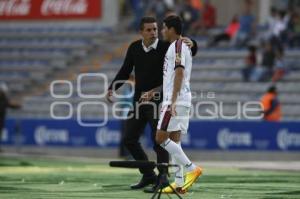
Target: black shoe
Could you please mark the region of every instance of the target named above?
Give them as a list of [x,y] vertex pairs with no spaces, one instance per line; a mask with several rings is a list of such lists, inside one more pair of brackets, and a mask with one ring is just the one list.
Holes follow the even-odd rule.
[[133,189],[140,189],[145,187],[151,184],[156,184],[157,180],[157,176],[156,175],[146,176],[144,174],[140,181],[136,184],[134,184],[130,186],[132,190]]
[[163,188],[169,185],[169,181],[166,175],[160,176],[162,175],[158,175],[157,179],[156,184],[153,185],[153,186],[145,188],[144,191],[146,193],[154,193],[160,184],[161,188]]
[[156,190],[158,186],[158,184],[156,184],[150,187],[146,187],[144,190],[145,193],[154,193]]

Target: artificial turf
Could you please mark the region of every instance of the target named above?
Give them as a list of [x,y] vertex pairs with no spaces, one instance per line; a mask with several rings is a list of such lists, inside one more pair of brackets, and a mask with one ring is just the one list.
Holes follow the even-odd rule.
[[[137,170],[133,170],[114,168],[110,168],[107,161],[101,160],[97,161],[88,159],[80,160],[60,159],[13,157],[0,157],[0,199],[53,199],[76,198],[86,199],[91,198],[107,199],[112,198],[143,199],[150,198],[151,194],[142,193],[142,190],[130,190],[129,185],[139,180],[140,176]],[[283,198],[296,199],[300,199],[300,173],[284,171],[250,170],[244,170],[229,168],[208,167],[204,169],[204,173],[197,182],[183,198],[208,199],[279,199]],[[165,194],[162,198],[168,198]],[[171,198],[177,198],[173,194]]]

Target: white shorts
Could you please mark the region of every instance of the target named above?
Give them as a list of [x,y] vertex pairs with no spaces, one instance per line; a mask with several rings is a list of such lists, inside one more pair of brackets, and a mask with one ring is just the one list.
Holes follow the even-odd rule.
[[190,108],[185,106],[176,106],[176,111],[177,115],[175,117],[171,116],[170,107],[171,106],[163,106],[161,109],[159,120],[157,128],[158,130],[162,130],[168,132],[180,131],[181,133],[186,134],[188,129],[189,124],[189,120],[190,116],[189,117],[190,112]]

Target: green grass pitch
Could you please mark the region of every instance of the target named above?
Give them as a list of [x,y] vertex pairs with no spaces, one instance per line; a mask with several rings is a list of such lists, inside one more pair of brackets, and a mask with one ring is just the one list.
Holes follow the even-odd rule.
[[[151,194],[144,193],[140,190],[136,191],[130,190],[129,184],[137,181],[140,177],[137,171],[133,170],[114,168],[110,168],[106,162],[102,160],[97,161],[87,160],[82,161],[76,160],[46,159],[34,158],[0,157],[0,199],[64,199],[75,198],[86,199],[90,198],[105,199],[117,198],[118,199],[136,199],[150,198]],[[295,172],[250,170],[211,168],[204,168],[204,173],[199,180],[183,198],[208,199],[276,199],[288,198],[300,199],[300,173]],[[165,194],[162,198],[168,198]],[[170,197],[176,198],[174,195]]]

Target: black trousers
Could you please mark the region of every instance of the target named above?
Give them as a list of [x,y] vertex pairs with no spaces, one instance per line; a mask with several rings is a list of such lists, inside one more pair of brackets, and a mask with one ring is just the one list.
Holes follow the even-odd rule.
[[[2,136],[2,132],[4,128],[4,119],[3,121],[1,117],[0,120],[0,141],[1,143]],[[1,148],[1,144],[0,146]]]
[[[148,157],[141,145],[139,140],[144,131],[147,124],[150,124],[151,130],[151,137],[153,144],[153,148],[156,153],[157,157],[157,163],[169,163],[169,156],[168,152],[155,142],[155,137],[157,128],[159,109],[158,105],[155,106],[151,105],[142,105],[132,111],[130,111],[128,115],[129,117],[126,121],[125,133],[123,139],[124,144],[132,156],[136,160],[141,160],[148,161]],[[154,175],[154,168],[139,168],[140,172],[144,175]],[[160,170],[159,168],[159,172],[161,172]]]
[[121,141],[119,147],[119,157],[126,157],[130,154],[129,153],[126,147],[125,148],[124,140],[124,136],[126,129],[126,120],[122,120],[121,123],[120,130],[121,128]]

